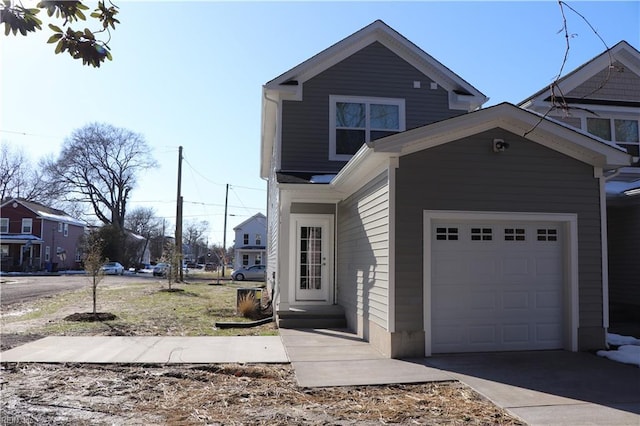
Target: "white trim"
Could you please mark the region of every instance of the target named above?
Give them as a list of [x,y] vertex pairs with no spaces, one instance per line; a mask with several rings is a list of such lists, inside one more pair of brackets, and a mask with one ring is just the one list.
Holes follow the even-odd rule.
[[425,356],[431,356],[432,352],[431,293],[432,260],[431,233],[433,220],[516,221],[524,222],[531,221],[541,222],[539,221],[558,222],[564,225],[566,234],[565,247],[565,271],[566,280],[564,290],[569,294],[565,301],[564,314],[565,350],[578,351],[579,302],[578,291],[578,241],[577,214],[571,213],[535,213],[501,212],[461,211],[423,210],[423,318],[425,337]]
[[9,233],[9,218],[0,218],[0,233]]
[[401,98],[389,98],[377,97],[355,96],[329,95],[329,161],[349,161],[354,155],[340,154],[336,153],[336,106],[337,102],[366,104],[365,129],[365,139],[364,144],[370,144],[370,133],[372,130],[370,126],[370,105],[374,104],[398,106],[398,133],[406,130],[406,124],[405,99]]

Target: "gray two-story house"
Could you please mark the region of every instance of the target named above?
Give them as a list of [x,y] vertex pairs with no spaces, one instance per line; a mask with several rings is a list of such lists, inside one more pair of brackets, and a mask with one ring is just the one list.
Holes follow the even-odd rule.
[[348,327],[389,357],[422,356],[447,352],[554,349],[581,350],[604,347],[606,318],[603,275],[606,268],[604,182],[608,171],[631,165],[631,157],[620,147],[507,103],[480,110],[486,95],[384,23],[378,20],[263,85],[260,176],[268,180],[267,279],[279,327],[324,325],[323,320],[340,314]]

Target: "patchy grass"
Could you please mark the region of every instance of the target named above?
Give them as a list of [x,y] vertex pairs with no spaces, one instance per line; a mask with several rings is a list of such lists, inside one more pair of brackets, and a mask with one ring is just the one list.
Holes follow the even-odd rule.
[[22,332],[40,335],[161,335],[184,336],[246,335],[277,335],[277,331],[273,324],[268,324],[257,327],[241,329],[219,329],[214,326],[217,321],[247,321],[236,313],[236,288],[246,287],[247,283],[238,284],[210,285],[206,283],[176,284],[172,286],[184,290],[175,292],[167,292],[165,282],[161,285],[155,282],[125,284],[121,286],[98,288],[98,311],[113,313],[117,319],[109,321],[83,322],[65,321],[64,318],[77,312],[91,312],[91,292],[85,289],[54,296],[20,306],[23,315],[4,315],[2,319],[3,327],[12,325],[16,326],[23,322],[27,329],[22,328]]

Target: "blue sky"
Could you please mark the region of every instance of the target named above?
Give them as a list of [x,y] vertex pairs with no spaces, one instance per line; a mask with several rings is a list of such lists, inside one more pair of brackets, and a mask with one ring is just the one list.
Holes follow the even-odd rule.
[[[210,223],[209,243],[223,242],[225,185],[230,183],[227,246],[233,243],[232,228],[257,212],[266,213],[266,182],[259,178],[260,99],[263,84],[377,19],[381,19],[489,97],[488,106],[505,101],[516,103],[552,82],[561,65],[565,47],[560,10],[556,1],[518,2],[302,2],[208,2],[118,1],[121,25],[112,33],[112,60],[98,69],[86,67],[66,55],[54,55],[52,45],[45,44],[50,32],[26,37],[0,36],[1,82],[0,141],[22,146],[35,163],[42,155],[58,155],[65,138],[74,130],[97,120],[143,134],[160,166],[142,175],[128,207],[153,207],[159,217],[166,217],[169,234],[174,230],[178,147],[184,147],[182,188],[185,220],[206,220]],[[640,49],[640,2],[568,2],[588,19],[610,47],[623,39]],[[579,17],[566,9],[571,46],[566,73],[602,52],[606,48]]]

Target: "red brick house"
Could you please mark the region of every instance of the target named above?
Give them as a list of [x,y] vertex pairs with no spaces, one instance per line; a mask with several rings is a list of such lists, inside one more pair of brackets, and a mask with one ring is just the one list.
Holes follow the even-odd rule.
[[1,271],[6,272],[18,272],[65,269],[80,269],[81,252],[80,248],[81,238],[85,232],[85,224],[62,211],[36,203],[17,198],[4,200],[0,206],[0,239]]

